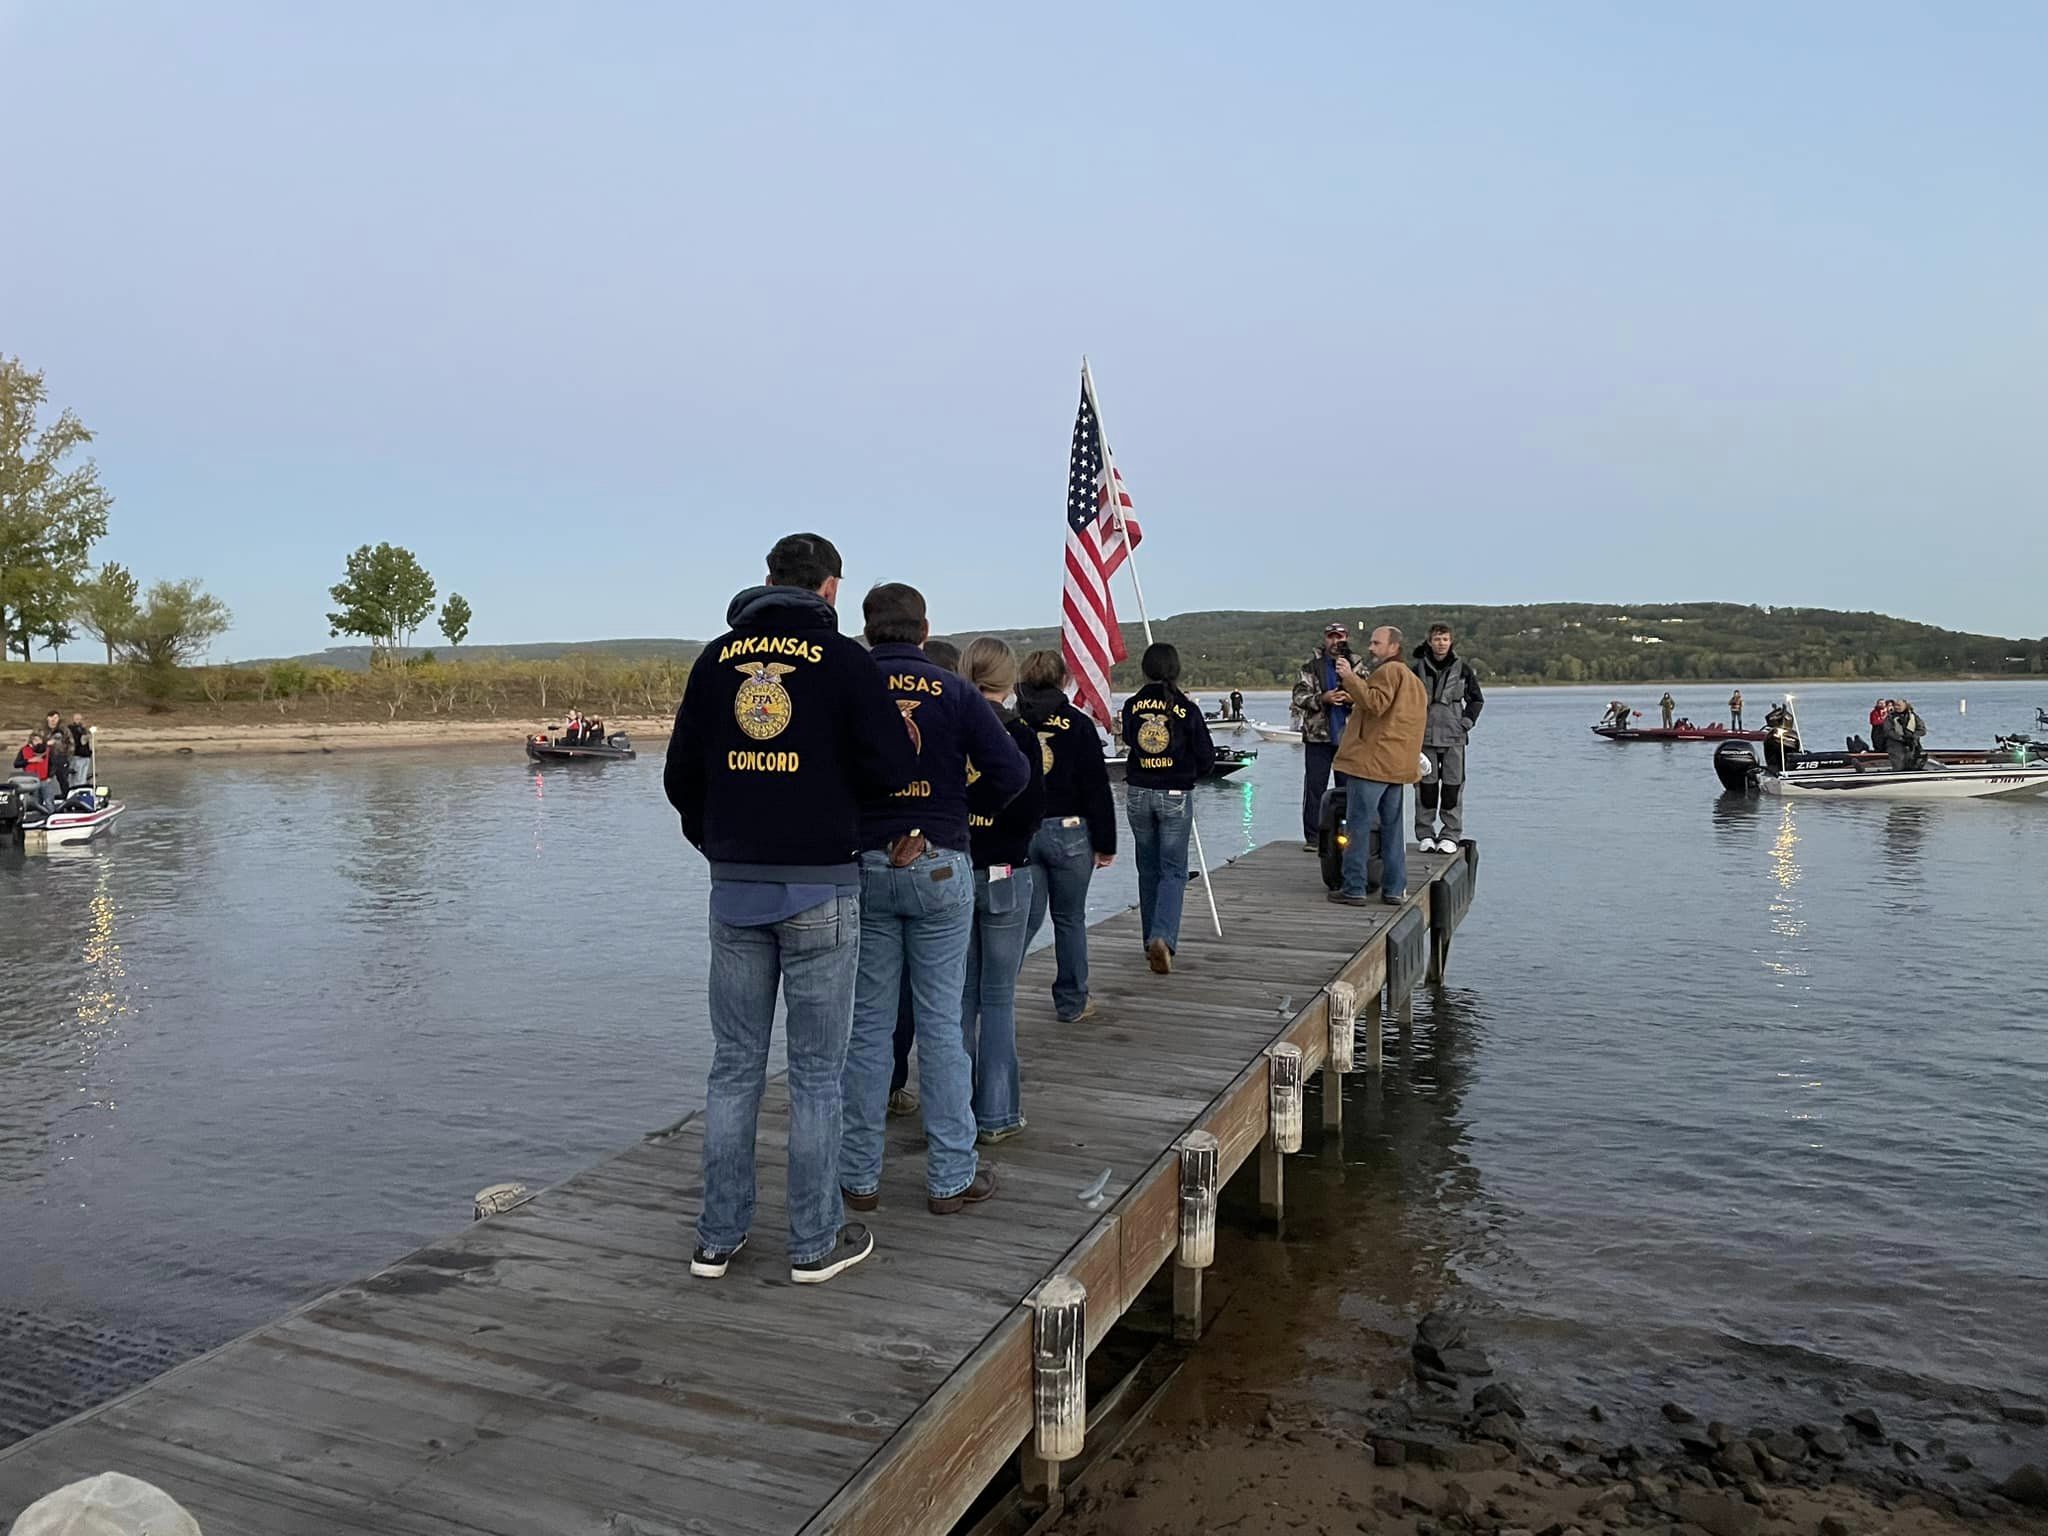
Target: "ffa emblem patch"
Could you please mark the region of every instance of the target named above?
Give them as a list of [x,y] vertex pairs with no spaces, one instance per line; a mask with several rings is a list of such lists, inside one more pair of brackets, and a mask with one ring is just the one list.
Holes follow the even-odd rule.
[[976,784],[982,776],[970,758],[966,763],[966,782],[970,788]]
[[1052,731],[1042,731],[1037,733],[1041,748],[1042,773],[1051,774],[1054,766],[1054,754],[1052,744]]
[[914,718],[914,712],[921,706],[922,699],[896,699],[907,731],[913,746],[914,752],[921,756],[922,747],[921,732]]
[[1146,716],[1140,725],[1138,733],[1138,745],[1141,751],[1148,755],[1159,755],[1164,753],[1170,745],[1170,731],[1163,718],[1156,716]]
[[742,731],[753,740],[764,741],[780,735],[789,725],[793,716],[793,700],[779,678],[798,669],[788,664],[769,662],[743,665],[735,669],[746,679],[737,690],[734,706],[735,718]]

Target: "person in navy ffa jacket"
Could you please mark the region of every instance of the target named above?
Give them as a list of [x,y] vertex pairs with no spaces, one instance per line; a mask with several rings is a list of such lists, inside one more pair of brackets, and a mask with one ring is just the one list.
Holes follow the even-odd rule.
[[1065,1022],[1089,1018],[1095,1010],[1089,999],[1087,898],[1094,871],[1112,865],[1117,847],[1115,807],[1097,726],[1064,692],[1070,676],[1060,651],[1048,649],[1027,653],[1021,666],[1017,711],[1035,733],[1046,784],[1045,818],[1032,840],[1030,855],[1034,877],[1027,945],[1050,911],[1054,927],[1055,971],[1052,993],[1056,1017]]
[[977,1165],[970,1062],[963,1041],[960,1015],[975,896],[969,852],[968,763],[972,759],[988,804],[1005,805],[1027,786],[1029,762],[979,693],[956,674],[934,665],[920,648],[929,632],[925,601],[916,588],[888,582],[869,591],[862,607],[871,658],[917,752],[916,774],[904,789],[869,800],[862,813],[860,947],[852,1036],[845,1065],[840,1177],[845,1203],[857,1213],[878,1207],[894,1028],[902,974],[910,973],[923,1120],[927,1136],[927,1201],[934,1214],[952,1214],[994,1194],[994,1173]]
[[755,1203],[755,1136],[779,985],[786,1007],[790,1109],[788,1195],[790,1276],[800,1284],[825,1281],[873,1251],[867,1227],[845,1221],[838,1186],[842,1073],[851,1025],[859,933],[859,867],[863,804],[901,790],[920,774],[904,719],[867,652],[838,632],[835,602],[842,566],[837,549],[816,533],[781,539],[768,556],[767,584],[738,593],[728,608],[729,631],[708,644],[693,665],[668,750],[663,784],[687,837],[711,862],[709,1010],[715,1045],[705,1112],[704,1185],[691,1273],[716,1279],[745,1242]]
[[1015,654],[1005,642],[985,635],[969,644],[959,667],[964,679],[980,692],[1025,757],[1029,776],[1025,788],[1004,804],[989,804],[982,793],[991,781],[969,762],[970,850],[976,906],[963,986],[963,1035],[973,1066],[973,1108],[979,1142],[993,1145],[1024,1130],[1016,1033],[1015,993],[1033,904],[1034,872],[1028,860],[1030,844],[1044,817],[1045,793],[1040,746],[1035,733],[1007,705],[1018,675]]
[[1147,958],[1153,972],[1168,973],[1177,948],[1186,883],[1192,786],[1214,767],[1214,746],[1200,710],[1179,689],[1180,661],[1176,647],[1162,642],[1147,647],[1140,666],[1147,683],[1123,705],[1122,736],[1127,750],[1126,795],[1138,872],[1142,926]]

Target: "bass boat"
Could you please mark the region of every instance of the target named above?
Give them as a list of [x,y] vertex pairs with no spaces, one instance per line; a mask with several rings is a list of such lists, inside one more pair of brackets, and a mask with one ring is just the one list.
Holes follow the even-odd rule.
[[1796,798],[1944,800],[2026,797],[2048,792],[2048,747],[2025,736],[1999,736],[1990,750],[1923,749],[1909,765],[1895,767],[1887,753],[1859,749],[1866,744],[1856,738],[1841,752],[1804,752],[1788,708],[1785,725],[1769,733],[1761,760],[1744,741],[1725,741],[1714,753],[1714,770],[1725,792],[1738,795],[1757,794]]
[[543,732],[528,736],[525,745],[526,756],[537,761],[588,761],[631,760],[637,755],[628,735],[624,731],[615,731],[600,740],[587,739],[553,738]]
[[1609,740],[1621,742],[1654,741],[1679,742],[1724,742],[1735,741],[1762,742],[1767,738],[1764,730],[1734,730],[1718,723],[1710,723],[1704,726],[1678,725],[1671,727],[1619,727],[1611,725],[1596,725],[1591,728],[1595,734]]
[[102,786],[76,789],[54,806],[45,809],[39,802],[40,782],[30,777],[17,777],[0,784],[0,847],[13,846],[34,854],[52,847],[88,843],[110,828],[127,807],[121,802],[113,799]]

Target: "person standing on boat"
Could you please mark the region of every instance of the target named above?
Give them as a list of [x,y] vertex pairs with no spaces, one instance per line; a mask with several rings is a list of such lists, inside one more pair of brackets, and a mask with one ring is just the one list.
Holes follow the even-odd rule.
[[1005,805],[1027,786],[1030,765],[997,716],[957,674],[934,665],[921,648],[930,635],[925,598],[916,588],[886,582],[870,590],[863,601],[865,639],[916,752],[916,771],[907,787],[863,805],[860,834],[861,911],[853,1028],[842,1079],[843,1120],[839,1172],[843,1201],[856,1213],[879,1208],[892,1042],[903,973],[911,975],[922,1118],[926,1134],[927,1209],[946,1216],[994,1196],[995,1172],[977,1164],[972,1068],[962,1034],[961,1008],[975,905],[969,841],[968,763],[979,771],[983,804]]
[[1892,701],[1880,698],[1874,705],[1868,716],[1871,749],[1880,752],[1886,751],[1888,721]]
[[1230,718],[1235,722],[1241,722],[1244,718],[1244,696],[1240,690],[1233,689],[1230,694]]
[[767,584],[740,592],[728,607],[729,632],[706,645],[690,672],[664,769],[664,787],[689,841],[710,860],[708,1002],[714,1045],[703,1131],[703,1197],[690,1273],[717,1279],[745,1243],[755,1208],[755,1143],[779,987],[784,1005],[788,1064],[788,1248],[793,1282],[819,1284],[868,1256],[874,1241],[865,1225],[845,1222],[840,1196],[841,1084],[853,1015],[861,913],[858,850],[863,802],[899,791],[916,778],[917,764],[904,720],[868,653],[838,632],[834,606],[843,565],[836,547],[817,534],[792,534],[777,543],[767,557]]
[[1011,647],[999,639],[984,636],[970,643],[960,661],[961,676],[987,700],[1027,763],[1027,786],[1005,804],[993,804],[980,792],[988,781],[970,760],[968,771],[969,834],[974,886],[974,914],[962,995],[963,1038],[973,1066],[973,1109],[978,1143],[995,1145],[1025,1130],[1016,1034],[1016,986],[1029,932],[1034,871],[1028,860],[1030,843],[1044,817],[1045,797],[1041,750],[1035,730],[1007,705],[1017,680],[1017,662]]
[[1659,702],[1662,719],[1662,727],[1667,730],[1673,727],[1675,708],[1675,700],[1672,694],[1667,690],[1662,696]]
[[1743,727],[1743,696],[1738,688],[1732,694],[1729,701],[1730,727],[1731,731],[1741,731]]
[[1046,791],[1044,819],[1031,841],[1029,856],[1034,872],[1027,946],[1050,911],[1054,929],[1055,975],[1051,991],[1056,1015],[1063,1023],[1087,1019],[1096,1012],[1089,996],[1087,897],[1094,872],[1112,866],[1117,849],[1116,815],[1099,733],[1064,693],[1070,674],[1058,649],[1029,652],[1020,673],[1019,714],[1036,733]]
[[1149,966],[1156,974],[1169,974],[1178,942],[1186,886],[1193,785],[1214,766],[1214,744],[1200,709],[1177,688],[1181,660],[1174,645],[1160,641],[1147,647],[1140,664],[1147,683],[1123,705],[1122,736],[1131,749],[1126,768],[1126,806],[1132,829],[1138,877],[1143,938]]
[[[1474,669],[1455,654],[1453,632],[1447,623],[1432,623],[1425,643],[1414,651],[1416,673],[1424,688],[1428,703],[1422,755],[1430,764],[1418,784],[1415,815],[1418,846],[1424,851],[1457,852],[1463,824],[1462,791],[1466,781],[1466,750],[1470,731],[1484,707],[1483,691]],[[1441,836],[1436,825],[1441,811]]]
[[1429,709],[1425,689],[1401,659],[1403,637],[1398,627],[1380,626],[1369,640],[1370,673],[1357,672],[1346,658],[1338,658],[1337,673],[1356,707],[1338,750],[1335,768],[1346,776],[1348,839],[1343,861],[1343,884],[1327,898],[1346,905],[1363,906],[1369,898],[1369,830],[1376,822],[1381,834],[1382,902],[1397,906],[1406,900],[1406,850],[1401,806],[1407,785],[1416,782]]
[[1336,657],[1349,655],[1347,626],[1334,620],[1327,625],[1321,645],[1304,663],[1291,695],[1291,710],[1300,720],[1304,753],[1303,824],[1305,848],[1313,852],[1319,844],[1323,799],[1333,776],[1335,755],[1349,717],[1350,703],[1333,667]]
[[1907,700],[1893,700],[1885,725],[1885,747],[1891,769],[1895,771],[1907,771],[1921,767],[1926,759],[1922,743],[1926,730],[1925,722]]
[[72,762],[71,774],[74,787],[93,788],[95,775],[93,763],[93,729],[84,722],[82,713],[74,712],[70,724],[64,728]]

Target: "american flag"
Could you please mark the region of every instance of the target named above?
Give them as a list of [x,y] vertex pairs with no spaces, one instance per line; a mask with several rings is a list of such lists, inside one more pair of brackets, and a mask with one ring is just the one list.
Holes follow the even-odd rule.
[[1126,655],[1110,589],[1111,578],[1143,537],[1137,521],[1128,515],[1133,504],[1103,439],[1089,377],[1084,369],[1079,409],[1072,439],[1067,517],[1062,640],[1063,656],[1075,683],[1075,702],[1107,731],[1116,732],[1110,694],[1110,669]]

